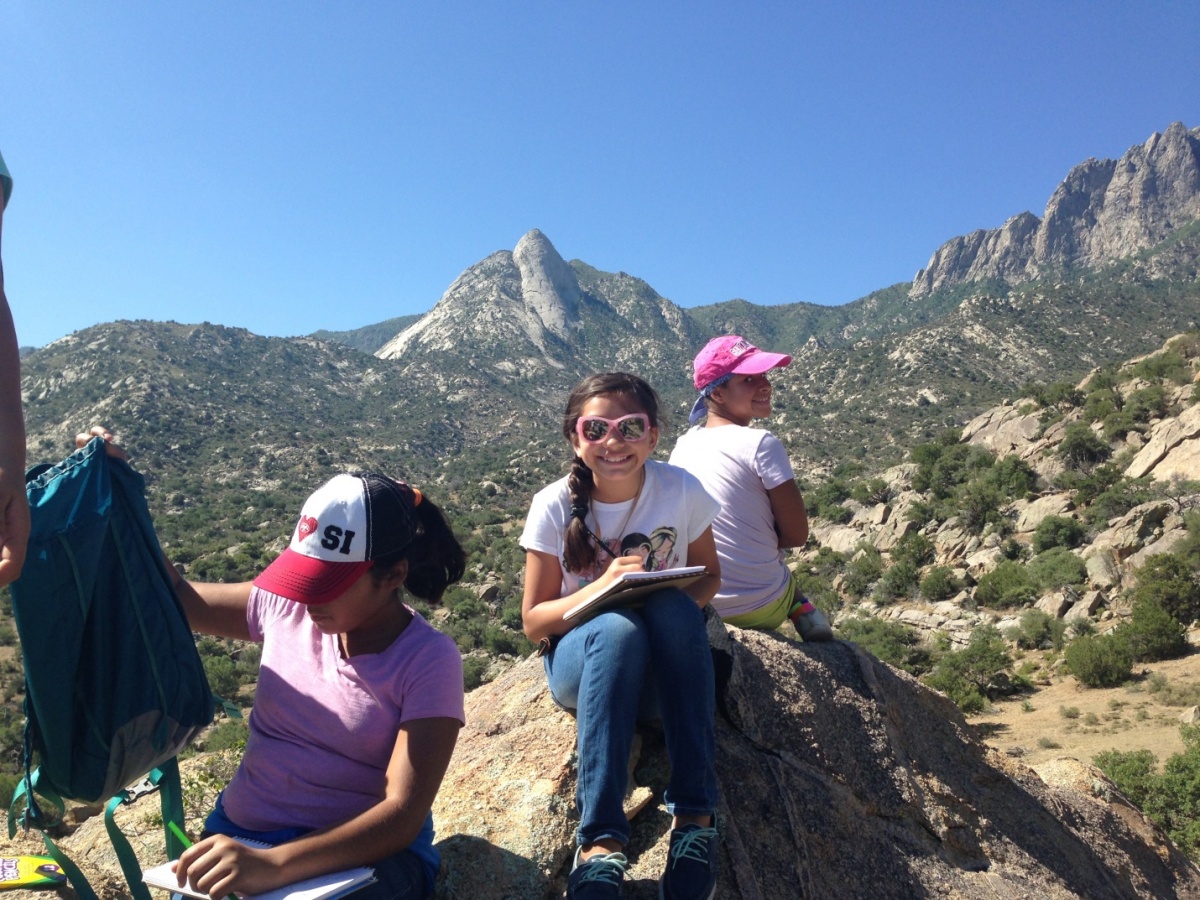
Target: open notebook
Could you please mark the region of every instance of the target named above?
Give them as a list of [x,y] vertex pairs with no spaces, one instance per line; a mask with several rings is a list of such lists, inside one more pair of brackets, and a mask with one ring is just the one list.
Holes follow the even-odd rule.
[[[269,892],[253,895],[237,895],[238,900],[333,900],[374,881],[375,877],[374,869],[367,867],[360,867],[313,877]],[[194,888],[190,883],[182,888],[177,884],[172,862],[168,862],[144,871],[142,880],[149,886],[163,889],[182,896],[196,898],[200,900],[227,900],[223,897],[214,898]],[[270,845],[238,838],[245,845],[264,847]]]
[[702,577],[708,571],[702,566],[690,566],[648,572],[644,571],[624,573],[608,586],[578,603],[564,613],[563,618],[569,621],[578,617],[588,617],[612,606],[624,606],[633,605],[654,591],[667,587],[684,587]]

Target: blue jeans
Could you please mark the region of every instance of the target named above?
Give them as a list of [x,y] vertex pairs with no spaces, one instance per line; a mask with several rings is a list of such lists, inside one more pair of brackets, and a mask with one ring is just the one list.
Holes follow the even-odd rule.
[[674,815],[713,815],[719,799],[715,767],[714,688],[712,662],[702,611],[688,595],[675,587],[651,594],[641,608],[609,610],[567,632],[543,659],[552,695],[561,706],[576,710],[578,773],[576,798],[581,818],[576,841],[581,845],[608,838],[626,845],[631,831],[621,805],[626,791],[628,762],[637,720],[661,719],[672,773],[665,796],[667,809]]

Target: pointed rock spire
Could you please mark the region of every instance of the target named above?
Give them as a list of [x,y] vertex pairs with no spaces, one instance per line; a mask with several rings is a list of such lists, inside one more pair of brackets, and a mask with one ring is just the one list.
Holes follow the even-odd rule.
[[580,302],[580,289],[575,273],[540,230],[534,228],[521,238],[513,252],[513,260],[520,273],[522,294],[525,306],[537,315],[546,329],[560,337],[565,337],[569,327],[576,321]]

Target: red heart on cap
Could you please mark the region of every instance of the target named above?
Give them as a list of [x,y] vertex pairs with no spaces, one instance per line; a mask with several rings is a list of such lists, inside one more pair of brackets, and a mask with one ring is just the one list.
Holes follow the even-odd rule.
[[306,517],[302,516],[297,529],[299,539],[302,540],[316,531],[318,524],[317,518],[312,517]]

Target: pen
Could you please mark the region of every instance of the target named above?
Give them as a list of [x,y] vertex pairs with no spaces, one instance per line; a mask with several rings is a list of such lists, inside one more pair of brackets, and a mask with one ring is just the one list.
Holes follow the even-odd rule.
[[[194,843],[189,839],[182,829],[173,821],[167,821],[167,827],[181,843],[185,849],[190,848]],[[227,900],[239,900],[236,894],[231,893],[227,896]]]

